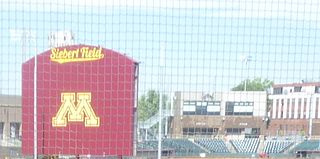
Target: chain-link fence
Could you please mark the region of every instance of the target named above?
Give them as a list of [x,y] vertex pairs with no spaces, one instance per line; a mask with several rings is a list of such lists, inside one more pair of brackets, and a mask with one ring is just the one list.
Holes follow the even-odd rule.
[[195,0],[152,1],[144,0],[99,1],[61,0],[54,1],[22,0],[0,1],[0,158],[23,158],[35,156],[46,158],[96,158],[107,157],[149,158],[172,157],[188,158],[207,157],[236,158],[253,157],[277,157],[282,158],[319,156],[320,144],[320,53],[319,1],[278,0],[274,1],[260,0],[227,1]]

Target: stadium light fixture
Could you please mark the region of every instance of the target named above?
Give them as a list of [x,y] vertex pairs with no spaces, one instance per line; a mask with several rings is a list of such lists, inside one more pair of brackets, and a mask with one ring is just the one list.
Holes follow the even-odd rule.
[[[248,73],[248,64],[251,60],[252,62],[252,56],[248,55],[241,55],[240,60],[241,58],[242,63],[245,63],[246,69]],[[244,91],[248,90],[247,89],[247,82],[248,76],[247,74],[245,81]]]

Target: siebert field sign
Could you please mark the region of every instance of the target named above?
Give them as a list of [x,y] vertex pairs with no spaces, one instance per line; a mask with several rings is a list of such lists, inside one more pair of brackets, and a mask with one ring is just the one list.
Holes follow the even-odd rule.
[[[137,63],[131,59],[117,52],[100,47],[85,45],[75,45],[65,47],[53,48],[38,55],[37,58],[37,72],[36,76],[37,80],[37,146],[39,154],[50,155],[55,154],[78,155],[120,155],[129,156],[133,154],[134,116],[135,86]],[[22,67],[22,116],[23,120],[22,127],[22,149],[24,154],[29,155],[33,153],[33,113],[34,103],[34,57],[24,63]]]
[[50,59],[55,62],[62,63],[72,62],[91,61],[98,60],[104,58],[104,53],[103,55],[101,46],[100,48],[93,47],[95,48],[83,47],[79,47],[81,48],[66,49],[68,48],[59,49],[61,48],[55,48],[51,49]]

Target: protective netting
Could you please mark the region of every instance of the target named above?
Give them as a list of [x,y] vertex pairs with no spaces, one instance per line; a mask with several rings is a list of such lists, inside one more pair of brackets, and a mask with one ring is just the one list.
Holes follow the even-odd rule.
[[0,158],[31,157],[36,155],[43,157],[53,156],[68,157],[148,157],[153,158],[162,156],[179,157],[265,157],[269,155],[273,157],[291,157],[297,155],[317,156],[320,149],[320,53],[319,1],[295,0],[290,1],[246,0],[241,1],[221,0],[178,0],[152,1],[144,0],[98,1],[62,0],[52,1],[24,0],[5,0],[0,3]]

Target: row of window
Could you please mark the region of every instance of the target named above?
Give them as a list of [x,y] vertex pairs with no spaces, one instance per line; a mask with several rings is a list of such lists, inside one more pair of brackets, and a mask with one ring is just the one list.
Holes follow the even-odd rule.
[[[285,92],[288,90],[283,90],[283,87],[275,88],[273,90],[273,94],[276,94],[274,95],[279,94],[288,93],[297,92],[301,92],[302,90],[302,86],[297,86],[292,89],[294,90],[290,89],[289,92]],[[320,93],[320,86],[316,86],[314,92],[315,93]]]
[[217,128],[183,128],[183,135],[212,135],[217,134],[217,133],[219,129]]
[[[205,102],[207,104],[200,104],[204,102],[195,101],[184,101],[183,110],[183,115],[221,115],[220,112],[220,105],[216,105],[218,104],[222,104],[219,102]],[[252,116],[253,114],[253,108],[254,102],[226,102],[226,106],[225,115],[229,115],[244,116]],[[199,105],[197,104],[200,103]]]
[[[214,135],[218,133],[219,128],[196,128],[190,127],[192,128],[183,128],[183,135]],[[239,135],[243,134],[248,135],[260,135],[260,128],[226,128],[226,134]]]
[[240,134],[255,135],[260,135],[260,128],[226,128],[226,134],[240,135]]
[[[21,123],[15,122],[11,122],[10,125],[10,138],[14,139],[18,139],[20,138],[19,134]],[[0,139],[3,139],[4,134],[4,130],[5,124],[4,122],[0,122]]]
[[185,101],[184,100],[183,105],[196,106],[220,106],[221,102],[219,101]]

